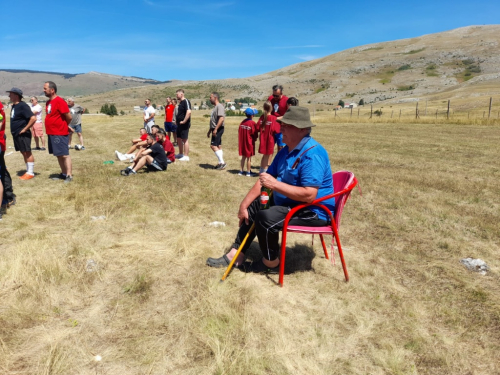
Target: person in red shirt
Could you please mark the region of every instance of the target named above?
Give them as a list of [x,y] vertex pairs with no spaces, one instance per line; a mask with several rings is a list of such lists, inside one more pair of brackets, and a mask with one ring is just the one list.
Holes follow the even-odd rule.
[[165,151],[167,158],[167,160],[169,164],[175,162],[175,149],[173,145],[170,141],[166,136],[166,132],[161,129],[160,129],[157,134],[158,141],[162,146]]
[[15,204],[16,200],[13,192],[12,183],[11,177],[6,167],[4,157],[6,149],[6,140],[5,131],[6,121],[6,117],[3,105],[0,101],[0,113],[1,117],[0,122],[0,173],[1,181],[3,185],[3,193],[0,197],[2,200],[2,207],[9,207]]
[[239,154],[241,157],[241,166],[239,174],[241,176],[245,175],[244,171],[246,163],[246,177],[252,177],[251,166],[251,157],[255,155],[255,141],[258,134],[257,124],[253,120],[254,115],[258,114],[257,110],[248,107],[245,111],[247,118],[241,122],[238,133],[239,147]]
[[165,114],[165,120],[164,124],[165,130],[166,131],[168,135],[168,139],[170,140],[171,133],[173,133],[174,141],[173,145],[177,147],[177,127],[174,122],[174,115],[175,105],[171,97],[167,97],[166,101]]
[[[288,98],[283,93],[283,85],[275,85],[272,87],[273,93],[268,99],[270,102],[271,100],[272,110],[271,114],[278,118],[284,115],[288,108],[287,102]],[[282,140],[281,130],[279,129],[275,136],[274,136],[276,144],[278,145],[278,151],[282,149],[285,145]],[[279,127],[281,125],[278,123]]]
[[276,116],[271,114],[272,109],[271,102],[267,101],[263,106],[264,113],[259,119],[257,124],[257,128],[260,133],[260,138],[259,153],[263,155],[261,162],[261,167],[259,173],[265,173],[268,167],[270,158],[274,150],[275,141],[274,139],[274,135],[279,132],[280,128],[279,124],[276,121]]
[[57,87],[55,83],[51,81],[46,81],[43,88],[45,96],[49,98],[46,104],[46,111],[45,126],[48,139],[49,153],[57,157],[61,170],[61,174],[53,179],[64,179],[65,183],[69,183],[73,180],[72,171],[72,163],[68,147],[69,137],[69,133],[74,131],[68,126],[72,119],[72,116],[65,100],[57,95]]

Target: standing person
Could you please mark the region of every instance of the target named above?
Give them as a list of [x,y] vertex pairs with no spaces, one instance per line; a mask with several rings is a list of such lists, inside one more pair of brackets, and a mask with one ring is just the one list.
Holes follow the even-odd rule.
[[257,124],[253,120],[254,115],[258,114],[257,110],[248,107],[245,111],[246,119],[241,122],[238,133],[239,154],[241,157],[241,165],[240,172],[237,174],[241,176],[245,175],[244,171],[246,163],[246,177],[252,177],[251,166],[251,159],[255,154],[255,141],[258,134]]
[[172,99],[172,104],[174,105],[174,109],[172,121],[174,125],[175,130],[174,133],[175,141],[173,144],[174,146],[178,146],[177,135],[177,129],[178,127],[176,122],[176,118],[178,114],[178,103],[177,99]]
[[[271,114],[278,118],[284,115],[288,108],[287,104],[288,98],[283,93],[283,85],[274,85],[272,88],[273,92],[271,96],[267,99],[270,101],[272,106],[272,110]],[[282,149],[285,145],[282,140],[282,135],[279,129],[275,136],[275,141],[278,146],[278,151]]]
[[[310,136],[311,128],[315,126],[311,121],[308,109],[301,107],[291,107],[282,118],[282,127],[284,140],[287,145],[274,159],[267,173],[260,174],[258,181],[252,187],[240,204],[238,212],[239,230],[229,252],[219,258],[208,258],[206,264],[212,267],[227,267],[235,255],[244,238],[248,235],[248,240],[243,247],[236,261],[236,265],[242,265],[245,259],[244,253],[252,243],[253,239],[257,236],[261,252],[263,257],[244,268],[248,271],[258,273],[279,273],[279,231],[283,228],[284,220],[290,209],[302,203],[308,203],[334,193],[331,168],[327,151],[315,140]],[[305,226],[323,226],[328,225],[328,215],[319,207],[312,206],[298,211],[290,221],[290,225]],[[273,195],[268,209],[260,209],[260,195],[262,186],[273,190]],[[333,212],[335,204],[335,198],[330,198],[321,203]],[[253,222],[256,230],[250,232]]]
[[165,114],[165,121],[164,126],[168,136],[169,141],[171,138],[171,133],[173,133],[174,141],[174,146],[178,145],[177,144],[177,137],[176,130],[177,132],[177,127],[174,122],[174,117],[175,105],[172,100],[171,97],[167,97],[166,101]]
[[151,100],[146,98],[145,102],[144,113],[144,127],[147,131],[147,133],[151,133],[151,127],[156,124],[155,123],[154,119],[155,115],[155,111],[156,112],[154,108],[151,104]]
[[49,98],[46,104],[46,114],[45,121],[46,133],[48,137],[48,145],[49,153],[57,157],[61,170],[61,174],[55,179],[63,179],[65,183],[73,182],[72,167],[72,163],[68,148],[69,140],[69,133],[74,131],[69,127],[72,117],[68,105],[62,98],[57,95],[57,87],[55,83],[51,81],[46,81],[43,88],[45,96]]
[[191,124],[191,104],[189,100],[185,98],[183,88],[176,91],[177,100],[179,101],[178,111],[176,119],[177,131],[177,138],[179,149],[179,154],[175,157],[181,161],[189,161],[189,148],[188,137],[189,131]]
[[[46,151],[45,145],[45,141],[43,129],[42,116],[42,108],[40,104],[38,104],[38,100],[36,96],[30,98],[31,105],[31,109],[36,118],[35,124],[33,125],[32,132],[35,139],[36,147],[35,149],[41,151]],[[42,146],[40,149],[40,142],[41,141]]]
[[275,144],[274,135],[279,131],[280,127],[276,121],[276,117],[271,114],[272,108],[271,103],[272,102],[268,101],[263,104],[263,115],[259,119],[257,124],[257,128],[260,133],[259,153],[263,154],[259,173],[265,173],[268,167],[270,158],[273,153]]
[[6,147],[6,140],[5,131],[6,121],[6,117],[3,105],[0,101],[0,168],[0,179],[3,185],[3,195],[0,196],[2,208],[10,207],[16,203],[16,197],[13,192],[12,183],[11,177],[6,167],[4,158]]
[[69,135],[69,139],[68,148],[73,148],[71,145],[73,132],[77,133],[81,147],[80,150],[85,150],[82,132],[81,121],[82,115],[86,109],[75,103],[73,98],[68,98],[67,103],[70,110],[71,116],[72,114],[72,119],[69,125],[73,130]]
[[210,95],[210,101],[214,106],[211,115],[210,120],[209,129],[207,133],[207,138],[211,138],[211,143],[210,147],[215,154],[218,160],[218,164],[213,169],[221,170],[225,169],[227,165],[224,161],[223,157],[223,153],[221,143],[221,138],[224,132],[225,109],[223,105],[218,101],[220,100],[218,92],[212,92]]
[[16,151],[20,151],[26,164],[26,173],[19,178],[23,180],[28,180],[34,178],[34,158],[31,151],[31,144],[32,134],[30,130],[36,121],[36,117],[26,103],[22,101],[23,95],[22,91],[18,88],[13,88],[8,92],[12,105],[10,122],[11,132],[13,137],[15,149]]

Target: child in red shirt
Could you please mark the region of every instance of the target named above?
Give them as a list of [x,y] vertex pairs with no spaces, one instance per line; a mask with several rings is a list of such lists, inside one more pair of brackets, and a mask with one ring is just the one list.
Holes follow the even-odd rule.
[[247,167],[246,177],[252,177],[251,166],[251,158],[255,153],[255,141],[258,135],[257,125],[253,120],[253,116],[258,113],[257,110],[248,107],[245,111],[247,118],[241,122],[238,133],[239,149],[239,154],[242,158],[241,159],[241,167],[239,175],[243,176],[244,174],[245,162]]
[[275,144],[274,135],[280,131],[280,127],[276,120],[276,116],[271,115],[272,108],[271,101],[265,102],[263,107],[264,113],[259,119],[257,126],[258,130],[260,133],[260,138],[259,153],[263,155],[261,162],[261,167],[259,173],[263,173],[267,171],[268,166],[270,157],[273,153]]

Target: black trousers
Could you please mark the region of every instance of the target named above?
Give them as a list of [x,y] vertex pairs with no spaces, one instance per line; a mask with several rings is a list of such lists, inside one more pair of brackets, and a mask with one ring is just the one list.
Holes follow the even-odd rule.
[[[260,210],[260,201],[258,197],[248,208],[249,220],[249,224],[243,223],[240,227],[234,243],[232,247],[238,249],[243,240],[251,227],[253,222],[255,222],[255,229],[250,235],[242,250],[244,254],[256,236],[258,237],[260,248],[264,257],[269,260],[274,260],[278,258],[280,250],[279,239],[279,233],[283,228],[284,221],[286,216],[291,209],[284,206],[275,206],[271,197],[271,207],[265,210]],[[289,225],[308,226],[323,226],[328,225],[328,221],[324,220],[318,218],[317,214],[309,209],[304,209],[297,212],[295,216],[290,220]]]
[[6,167],[4,158],[5,152],[3,149],[0,153],[0,169],[1,169],[0,173],[1,181],[3,185],[4,191],[2,199],[5,200],[10,201],[14,199],[15,198],[15,194],[13,192],[12,184],[12,180],[10,175]]

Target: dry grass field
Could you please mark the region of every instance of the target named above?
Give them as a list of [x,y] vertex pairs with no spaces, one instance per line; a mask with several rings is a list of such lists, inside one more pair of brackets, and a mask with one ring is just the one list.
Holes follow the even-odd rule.
[[[236,207],[255,179],[238,176],[237,125],[242,118],[230,118],[223,139],[227,171],[209,169],[217,162],[206,137],[208,119],[196,112],[191,132],[191,162],[171,165],[167,172],[123,177],[118,174],[125,164],[102,165],[113,157],[114,149],[125,151],[141,125],[141,116],[83,116],[87,151],[72,151],[75,180],[69,185],[48,178],[59,171],[54,157],[36,152],[35,179],[27,181],[14,180],[18,202],[0,221],[0,374],[431,374],[498,374],[500,370],[500,206],[500,124],[401,123],[385,121],[349,123],[332,119],[333,112],[319,112],[313,134],[328,149],[333,170],[352,170],[360,181],[362,196],[356,189],[346,206],[340,231],[351,281],[345,284],[339,261],[334,267],[324,257],[317,240],[312,248],[310,236],[290,234],[287,258],[291,274],[285,276],[284,289],[276,286],[277,278],[233,271],[224,283],[218,283],[224,270],[207,268],[205,258],[222,254],[232,242],[237,228]],[[491,268],[485,276],[466,270],[459,260],[468,256],[485,260]],[[20,154],[5,157],[12,175],[24,168]],[[217,228],[207,226],[212,221],[223,221],[228,225]],[[259,256],[256,243],[248,256]],[[92,221],[90,217],[103,215],[105,220]]]

